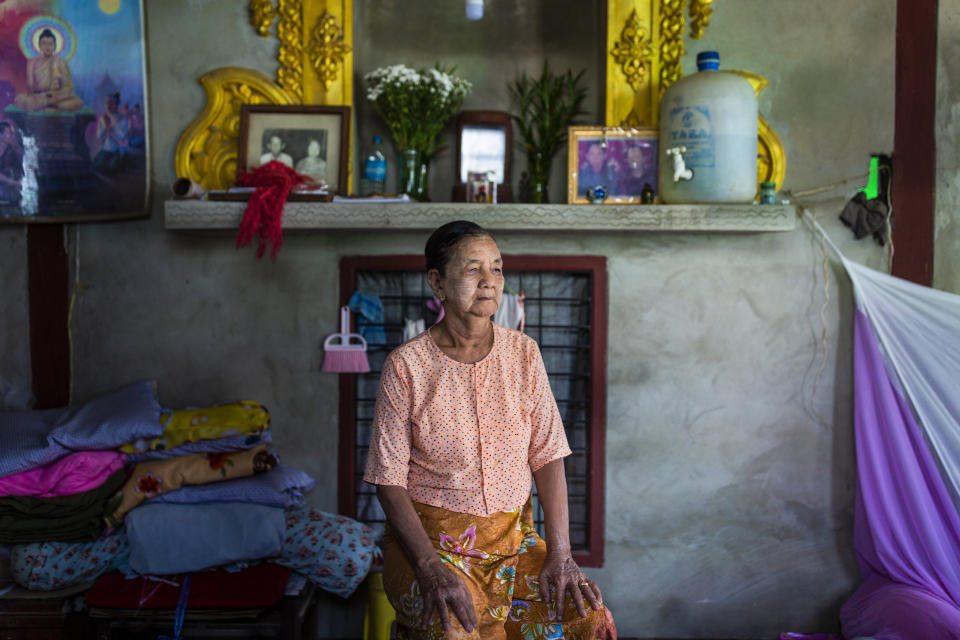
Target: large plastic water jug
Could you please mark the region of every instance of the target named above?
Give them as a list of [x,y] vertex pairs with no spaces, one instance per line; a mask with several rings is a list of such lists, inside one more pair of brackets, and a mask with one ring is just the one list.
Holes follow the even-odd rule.
[[747,80],[733,73],[719,71],[719,53],[710,51],[697,55],[698,73],[679,79],[665,90],[660,106],[660,130],[658,172],[659,196],[664,203],[748,203],[754,200],[757,190],[757,151],[758,109],[755,91]]

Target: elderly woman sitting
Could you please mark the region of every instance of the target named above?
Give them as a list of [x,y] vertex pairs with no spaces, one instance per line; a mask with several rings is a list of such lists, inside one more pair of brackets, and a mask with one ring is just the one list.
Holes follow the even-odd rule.
[[[599,588],[574,562],[570,549],[566,482],[562,458],[571,453],[537,344],[527,335],[493,324],[491,317],[499,306],[504,283],[502,257],[492,236],[476,224],[460,221],[439,227],[426,243],[427,280],[446,310],[441,322],[394,350],[383,364],[365,480],[375,485],[388,521],[384,544],[384,586],[396,612],[401,638],[616,638],[612,617],[603,605]],[[538,537],[532,522],[531,473],[544,511],[546,541]]]

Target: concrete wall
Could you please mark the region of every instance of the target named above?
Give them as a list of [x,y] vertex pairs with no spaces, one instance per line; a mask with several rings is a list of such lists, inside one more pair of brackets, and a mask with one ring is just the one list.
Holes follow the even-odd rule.
[[[858,582],[851,546],[853,483],[851,332],[852,299],[845,276],[826,263],[820,241],[801,223],[794,232],[755,234],[499,234],[503,253],[606,254],[610,273],[606,527],[606,565],[589,573],[599,581],[624,637],[771,637],[781,630],[837,630],[836,611]],[[258,39],[248,25],[245,2],[170,0],[148,3],[150,124],[153,164],[153,217],[141,222],[83,225],[80,237],[83,289],[75,309],[76,398],[82,399],[137,378],[156,378],[164,405],[176,407],[248,398],[263,401],[272,411],[276,447],[283,459],[318,478],[310,503],[328,511],[336,508],[337,379],[319,373],[321,338],[336,327],[337,261],[344,255],[421,251],[425,234],[397,233],[288,234],[276,264],[235,249],[230,233],[172,233],[163,228],[162,204],[173,176],[173,153],[178,136],[205,103],[196,77],[210,69],[231,64],[273,73],[275,41]],[[863,174],[870,152],[892,150],[894,1],[839,0],[796,3],[719,2],[703,43],[691,45],[684,67],[692,70],[695,51],[708,47],[720,50],[726,67],[756,71],[772,82],[761,98],[761,111],[780,135],[788,152],[787,186],[800,190]],[[452,63],[477,86],[466,108],[507,108],[504,81],[521,69],[536,70],[545,54],[560,67],[587,66],[592,88],[601,81],[602,12],[574,0],[511,9],[503,0],[487,2],[487,23],[467,24],[458,11],[440,15],[437,2],[358,2],[357,75],[387,62]],[[856,182],[809,199],[809,205],[848,257],[880,269],[885,253],[868,240],[857,243],[836,218]],[[362,600],[324,599],[315,631],[321,637],[359,637],[362,631]],[[15,303],[22,301],[24,252],[18,231],[1,229],[0,241],[16,249],[0,265],[11,268]],[[454,164],[449,151],[433,172],[432,193],[444,199]],[[384,131],[358,91],[358,119],[363,140]],[[0,342],[4,362],[26,359],[17,339]],[[4,309],[3,322],[24,334],[22,314]],[[555,166],[551,187],[554,201],[563,193],[562,171]],[[594,91],[591,117],[599,124],[602,102]]]
[[0,227],[0,296],[0,360],[3,364],[0,368],[0,410],[18,410],[32,407],[27,284],[27,234],[24,226]]
[[935,134],[936,144],[936,170],[934,287],[960,294],[960,0],[939,0],[937,91]]

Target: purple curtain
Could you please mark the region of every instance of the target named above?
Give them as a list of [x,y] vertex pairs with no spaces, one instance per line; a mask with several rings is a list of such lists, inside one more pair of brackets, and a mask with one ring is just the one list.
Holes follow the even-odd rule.
[[[890,378],[869,318],[858,308],[855,321],[855,427],[857,455],[857,486],[854,543],[864,582],[840,612],[845,638],[868,637],[880,640],[960,640],[960,515],[908,401]],[[960,379],[949,384],[960,394]]]

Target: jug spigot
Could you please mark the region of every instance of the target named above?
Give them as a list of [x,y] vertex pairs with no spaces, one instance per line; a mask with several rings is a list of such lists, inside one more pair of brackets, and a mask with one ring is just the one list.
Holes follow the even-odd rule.
[[673,164],[673,181],[678,182],[681,180],[691,180],[694,175],[694,171],[686,166],[682,153],[685,153],[687,150],[685,146],[677,146],[666,149],[666,155],[672,156]]

